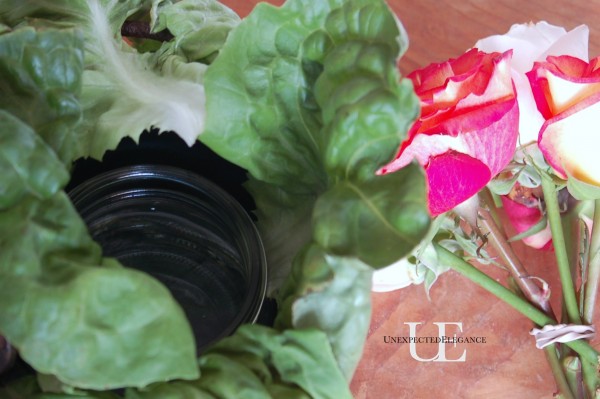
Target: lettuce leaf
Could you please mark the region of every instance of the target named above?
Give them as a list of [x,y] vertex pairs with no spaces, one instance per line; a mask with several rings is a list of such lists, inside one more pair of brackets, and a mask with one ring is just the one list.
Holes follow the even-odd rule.
[[37,134],[28,126],[12,115],[0,109],[0,124],[3,133],[0,137],[0,169],[3,173],[3,183],[0,189],[0,211],[11,208],[17,204],[27,195],[32,195],[40,199],[48,198],[58,191],[67,183],[69,176],[63,165],[55,154]]
[[[238,26],[237,19],[211,1],[8,0],[0,3],[0,63],[7,77],[7,98],[0,100],[0,137],[8,143],[0,152],[0,168],[10,184],[0,198],[0,334],[5,335],[36,370],[77,388],[62,394],[34,392],[39,397],[111,397],[78,389],[102,390],[127,386],[127,398],[351,398],[348,384],[362,351],[369,323],[371,269],[386,265],[407,254],[428,230],[424,175],[416,164],[398,173],[377,177],[374,172],[391,158],[419,109],[411,85],[397,74],[396,58],[405,50],[401,27],[383,0],[290,0],[281,8],[261,4]],[[100,157],[126,136],[137,138],[146,127],[174,130],[191,144],[207,125],[201,139],[223,157],[250,171],[248,187],[256,202],[258,218],[274,278],[270,287],[279,294],[280,311],[275,327],[245,326],[195,360],[192,335],[181,310],[162,286],[145,274],[122,268],[115,260],[104,259],[63,191],[71,160],[80,156]],[[155,51],[141,54],[120,39],[119,29],[124,20],[148,13],[153,30],[168,28],[176,37]],[[39,115],[30,115],[27,109],[40,109]],[[13,98],[19,98],[23,106],[14,107]]]
[[[213,52],[236,22],[230,10],[214,0],[162,4],[164,0],[129,0],[123,1],[91,0],[87,1],[79,0],[30,0],[24,3],[19,0],[9,0],[0,3],[0,22],[13,26],[24,23],[38,27],[70,27],[80,30],[83,34],[85,46],[83,82],[81,96],[83,115],[78,141],[81,145],[71,159],[88,156],[100,159],[106,150],[115,148],[123,137],[130,137],[136,140],[145,129],[156,128],[165,131],[175,131],[190,147],[204,128],[204,111],[205,95],[201,80],[206,65],[187,62],[200,56],[199,49],[209,49],[207,55]],[[176,36],[172,43],[167,43],[154,54],[140,54],[121,39],[120,30],[123,23],[129,16],[151,8],[156,10],[156,28],[171,28]],[[205,18],[188,19],[186,25],[177,14],[186,11],[186,6],[197,8],[192,15],[202,14]],[[205,33],[214,33],[217,38]]]
[[307,398],[339,399],[352,397],[346,381],[336,368],[326,334],[315,329],[278,331],[258,325],[244,325],[233,336],[223,339],[199,359],[202,377],[194,382],[178,382],[156,385],[146,390],[131,390],[126,394],[126,399],[217,398],[227,399],[250,398],[279,398],[284,399]]
[[[0,331],[18,350],[21,357],[39,372],[55,376],[65,384],[92,389],[106,389],[127,386],[145,386],[153,382],[177,378],[196,378],[198,374],[194,338],[184,313],[165,287],[146,274],[122,267],[114,260],[102,258],[100,248],[90,237],[85,226],[63,189],[68,179],[67,161],[62,163],[54,150],[72,154],[73,139],[55,140],[54,132],[71,132],[79,129],[79,119],[69,117],[77,112],[78,101],[69,101],[78,96],[77,74],[81,74],[81,41],[73,30],[35,29],[24,27],[0,36],[0,65],[10,72],[4,85],[11,88],[5,92],[0,111],[0,172],[4,178],[0,198]],[[66,99],[67,117],[52,101]],[[18,108],[10,100],[34,104],[35,108]],[[23,117],[46,133],[39,133],[18,116]],[[65,62],[64,55],[74,63]],[[55,77],[63,73],[67,78]],[[37,114],[30,117],[31,109]]]
[[164,1],[156,4],[156,20],[152,27],[152,32],[159,32],[166,29],[175,37],[167,46],[172,47],[172,51],[180,51],[187,61],[203,61],[214,58],[223,46],[230,31],[239,24],[240,18],[236,13],[214,0],[183,0],[178,2]]
[[354,258],[343,258],[327,255],[317,245],[310,245],[296,257],[292,272],[280,294],[282,311],[278,315],[275,326],[283,329],[292,327],[299,328],[317,328],[327,334],[333,351],[337,358],[339,368],[349,381],[362,354],[362,335],[369,328],[371,312],[370,294],[372,271],[368,266]]
[[[0,90],[3,94],[0,98],[0,108],[19,118],[38,132],[40,136],[58,156],[62,162],[71,162],[77,149],[76,144],[81,138],[79,131],[73,127],[80,121],[82,115],[80,101],[76,95],[81,91],[81,80],[83,68],[83,41],[81,35],[75,33],[65,34],[57,30],[50,30],[43,36],[38,35],[34,29],[24,27],[11,33],[0,36],[0,70],[3,78],[0,82]],[[35,173],[47,173],[49,177],[57,168],[51,167],[45,171],[41,165],[31,166]],[[68,175],[63,174],[61,179],[68,179]]]
[[312,209],[312,237],[328,252],[341,256],[353,256],[373,266],[380,267],[400,258],[413,247],[427,230],[429,216],[421,201],[426,187],[417,167],[385,179],[374,175],[377,168],[392,157],[407,128],[418,112],[418,104],[409,82],[399,79],[395,61],[400,51],[397,22],[383,1],[314,1],[288,1],[281,9],[261,3],[233,33],[225,47],[207,72],[204,83],[208,94],[206,131],[200,139],[223,157],[246,168],[251,174],[250,190],[259,204],[259,219],[262,223],[270,218],[271,208],[305,212],[307,207]]
[[400,78],[396,65],[397,56],[403,51],[400,26],[384,1],[360,0],[330,0],[326,1],[290,0],[279,8],[262,3],[232,32],[216,60],[210,65],[205,76],[207,95],[207,126],[200,139],[220,155],[248,170],[251,178],[247,186],[256,201],[258,219],[269,262],[271,291],[275,292],[289,274],[289,279],[280,293],[281,313],[277,323],[280,329],[314,327],[326,332],[340,369],[349,381],[359,358],[369,324],[370,268],[386,266],[408,254],[427,232],[430,221],[425,199],[426,187],[422,170],[414,165],[400,172],[386,176],[375,176],[376,170],[393,156],[409,125],[418,113],[418,102],[408,81]]
[[0,386],[0,396],[4,399],[64,399],[76,397],[82,399],[118,399],[122,397],[115,393],[109,392],[75,391],[77,392],[69,393],[46,392],[40,387],[39,380],[36,376],[27,376],[19,379],[6,386]]

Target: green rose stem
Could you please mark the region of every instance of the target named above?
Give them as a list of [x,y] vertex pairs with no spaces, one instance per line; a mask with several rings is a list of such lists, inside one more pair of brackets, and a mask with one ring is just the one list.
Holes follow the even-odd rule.
[[549,175],[545,173],[541,173],[541,182],[546,208],[546,212],[551,231],[553,244],[558,267],[564,301],[568,318],[570,322],[581,325],[582,321],[580,315],[568,256],[561,219],[559,205],[557,195],[557,187]]
[[[503,259],[505,265],[510,273],[517,283],[521,291],[530,302],[536,305],[549,316],[555,319],[549,300],[549,296],[544,294],[540,287],[533,283],[529,276],[528,272],[514,252],[508,240],[505,232],[499,223],[492,196],[488,190],[482,190],[479,195],[483,206],[478,209],[479,221],[484,229],[488,232],[487,237],[490,244],[495,248],[495,253]],[[576,397],[571,393],[570,384],[565,373],[558,355],[556,345],[552,345],[544,348],[546,357],[552,372],[559,391],[564,399],[570,399]]]
[[[530,302],[536,305],[552,318],[554,315],[548,297],[538,285],[531,279],[529,274],[516,255],[507,240],[506,235],[502,228],[498,224],[494,216],[491,211],[481,206],[478,211],[479,215],[479,221],[484,229],[488,232],[487,238],[495,250],[496,254],[502,258],[506,267],[514,279],[519,288]],[[489,195],[485,189],[485,193],[480,196],[484,203],[491,209]]]
[[[600,276],[600,228],[597,227],[600,226],[600,199],[594,200],[594,209],[593,224],[588,255],[589,262],[587,269],[587,279],[585,283],[582,317],[584,323],[592,325],[595,308],[595,304],[598,296],[598,292]],[[584,380],[590,392],[594,392],[592,388],[597,375],[597,368],[584,363],[582,366]]]
[[585,284],[585,288],[583,308],[583,322],[590,325],[593,324],[593,317],[595,309],[595,305],[598,295],[598,291],[600,279],[600,199],[596,199],[594,202],[594,207],[593,226],[591,236],[589,254],[589,262],[587,270],[587,280]]
[[[437,243],[433,242],[440,263],[450,267],[505,302],[524,315],[539,326],[551,325],[555,325],[557,321],[529,302],[513,292],[466,261],[462,258],[441,246]],[[584,340],[575,340],[564,344],[579,354],[583,362],[588,364],[590,368],[598,366],[598,359],[599,353]],[[593,386],[597,386],[597,381],[593,380]],[[552,367],[556,377],[557,371]]]
[[571,380],[573,376],[568,373],[569,372],[565,373],[559,357],[557,353],[557,349],[555,344],[548,346],[544,348],[548,362],[552,371],[556,383],[559,391],[561,395],[560,396],[561,399],[574,399],[582,396],[574,396],[571,389],[572,383],[569,379],[571,376]]

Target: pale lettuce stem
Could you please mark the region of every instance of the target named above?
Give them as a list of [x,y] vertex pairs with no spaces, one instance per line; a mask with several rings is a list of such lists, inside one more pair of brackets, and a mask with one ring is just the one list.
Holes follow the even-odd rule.
[[576,324],[581,324],[581,320],[575,292],[575,288],[572,276],[564,235],[561,219],[556,186],[549,175],[542,173],[541,185],[543,191],[546,208],[546,212],[552,236],[552,240],[560,278],[562,288],[564,303],[569,321]]
[[594,202],[594,208],[593,225],[591,235],[589,253],[589,262],[587,270],[587,280],[585,284],[585,288],[583,308],[583,321],[587,324],[592,325],[596,301],[597,301],[600,278],[600,250],[600,199],[596,199]]
[[502,228],[496,224],[495,219],[489,210],[482,208],[479,209],[480,221],[488,233],[487,237],[493,246],[497,255],[502,258],[507,269],[514,279],[518,287],[529,301],[536,305],[551,317],[555,317],[548,299],[548,295],[545,295],[542,289],[534,282],[508,242],[506,235]]
[[[469,279],[508,304],[539,326],[552,325],[557,324],[557,321],[529,302],[516,294],[466,261],[461,257],[446,249],[433,241],[433,244],[441,264],[446,265]],[[576,340],[564,344],[579,354],[582,360],[597,365],[599,353],[584,340]]]

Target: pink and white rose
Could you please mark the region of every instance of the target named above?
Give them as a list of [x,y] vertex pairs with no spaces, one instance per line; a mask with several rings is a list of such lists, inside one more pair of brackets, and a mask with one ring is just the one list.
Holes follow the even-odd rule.
[[435,216],[451,210],[475,195],[497,174],[506,166],[513,156],[518,134],[518,121],[519,115],[516,96],[510,73],[511,52],[489,54],[473,49],[459,57],[412,72],[408,77],[412,80],[421,104],[421,115],[409,130],[407,139],[401,144],[396,159],[381,169],[380,174],[391,173],[404,167],[415,160],[425,168],[428,182],[428,203],[431,214]]
[[520,114],[519,128],[520,132],[519,143],[523,145],[533,142],[537,142],[539,131],[545,119],[537,109],[528,80],[525,74],[532,69],[535,62],[540,61],[545,61],[548,56],[570,55],[584,60],[588,60],[588,46],[589,30],[587,26],[581,25],[572,30],[567,32],[564,28],[552,25],[544,21],[534,24],[514,24],[507,33],[502,35],[495,35],[479,40],[474,47],[484,52],[496,52],[513,51],[513,58],[511,63],[512,75],[517,91]]
[[546,119],[540,131],[538,145],[546,160],[559,176],[565,179],[570,176],[591,185],[600,186],[600,133],[597,128],[600,118],[600,56],[588,62],[571,56],[560,56],[558,57],[548,57],[545,62],[536,63],[531,71],[527,74],[538,109]]

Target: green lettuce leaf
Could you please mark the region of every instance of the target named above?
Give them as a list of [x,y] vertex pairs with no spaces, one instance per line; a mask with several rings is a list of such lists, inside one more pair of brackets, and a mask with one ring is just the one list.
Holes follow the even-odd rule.
[[[0,82],[0,108],[19,118],[36,130],[63,162],[70,162],[75,155],[81,136],[74,126],[81,118],[82,114],[79,100],[75,94],[81,91],[81,79],[83,67],[83,43],[81,35],[72,33],[68,34],[58,30],[50,30],[43,36],[37,34],[33,28],[24,27],[9,34],[0,35],[0,72],[3,78]],[[51,165],[47,171],[40,164],[31,168],[38,173],[46,173],[49,177],[55,169]],[[69,176],[62,174],[63,180]]]
[[215,0],[183,0],[178,2],[162,1],[156,5],[157,20],[152,28],[153,33],[167,29],[175,38],[167,45],[182,53],[188,61],[203,61],[210,58],[214,58],[224,44],[229,32],[239,24],[241,18],[234,12]]
[[[427,230],[429,217],[423,201],[425,186],[420,170],[410,167],[405,173],[390,175],[389,179],[374,175],[377,169],[392,157],[409,124],[418,113],[418,105],[410,84],[399,79],[395,61],[399,53],[397,22],[383,1],[288,1],[281,9],[264,4],[257,7],[231,35],[227,45],[207,71],[205,82],[208,95],[207,111],[210,116],[205,132],[200,139],[225,158],[247,169],[251,176],[250,190],[260,204],[275,201],[270,208],[298,210],[306,214],[306,202],[311,202],[313,224],[312,235],[325,250],[340,256],[354,256],[373,266],[383,266],[400,258],[417,244]],[[259,219],[262,224],[270,216],[259,207]]]
[[69,393],[61,393],[45,392],[40,386],[38,377],[32,375],[32,376],[23,377],[4,386],[0,386],[0,397],[3,399],[66,399],[70,398],[91,399],[118,399],[121,397],[115,393],[109,392],[103,392],[83,391],[79,390]]
[[3,173],[2,177],[3,181],[0,190],[0,210],[8,209],[15,205],[27,194],[32,195],[39,199],[45,199],[56,193],[67,183],[69,176],[62,163],[58,160],[56,155],[36,133],[28,125],[0,108],[0,126],[2,126],[2,134],[0,138],[0,169]]
[[349,379],[362,354],[362,345],[356,342],[367,337],[361,335],[368,329],[370,323],[371,307],[370,296],[372,269],[354,258],[349,259],[326,255],[318,246],[314,245],[308,247],[296,257],[292,272],[280,294],[282,311],[278,315],[275,326],[282,329],[289,328],[316,328],[327,333],[333,350],[343,374]]
[[[406,255],[429,229],[423,171],[415,165],[392,175],[376,176],[375,171],[392,157],[419,108],[410,84],[399,77],[395,61],[406,45],[399,24],[383,0],[290,0],[281,8],[261,4],[238,27],[236,18],[212,1],[109,0],[6,0],[0,4],[2,34],[9,88],[1,116],[19,134],[5,135],[5,125],[0,125],[0,135],[9,145],[29,149],[17,157],[15,148],[0,149],[0,171],[11,177],[7,195],[0,198],[0,331],[37,371],[77,388],[63,394],[36,393],[40,397],[97,396],[79,388],[99,390],[128,386],[127,398],[351,398],[348,384],[362,351],[369,323],[371,267],[382,267]],[[146,127],[175,131],[191,144],[205,127],[204,83],[207,91],[206,132],[200,137],[218,154],[250,171],[248,187],[256,202],[258,219],[270,262],[273,290],[279,288],[280,310],[275,329],[246,325],[196,360],[191,333],[184,316],[165,288],[143,273],[125,269],[113,260],[103,259],[62,189],[70,161],[80,156],[100,157],[127,135],[136,139]],[[121,40],[119,31],[124,20],[149,14],[153,30],[169,29],[176,37],[156,50],[141,54]],[[25,87],[22,104],[41,104],[40,115],[27,115],[11,105]],[[53,99],[65,99],[65,110]],[[38,169],[47,162],[46,176]]]
[[[79,0],[29,0],[24,4],[19,0],[8,0],[0,4],[0,21],[11,26],[24,23],[40,27],[56,26],[76,28],[83,32],[85,46],[83,83],[81,98],[84,114],[81,126],[80,147],[75,157],[91,156],[100,159],[106,150],[114,149],[123,137],[130,137],[137,140],[143,131],[155,127],[163,131],[175,131],[188,145],[192,145],[204,128],[204,113],[205,95],[201,80],[205,67],[200,64],[183,66],[190,61],[186,56],[197,57],[201,47],[212,54],[223,41],[229,29],[236,24],[231,11],[214,0],[179,3],[159,6],[162,0],[129,0],[123,1],[91,0],[87,1]],[[127,18],[151,7],[166,15],[157,14],[158,28],[166,27],[174,30],[175,37],[172,43],[167,43],[155,54],[140,54],[121,39],[120,32],[122,24]],[[186,7],[198,7],[192,15],[202,14],[205,18],[201,21],[190,21],[186,26],[176,13],[186,11]],[[201,22],[202,30],[195,32]]]
[[396,174],[376,176],[377,169],[392,158],[409,125],[418,113],[418,102],[409,82],[400,78],[396,65],[398,55],[403,51],[400,26],[384,1],[360,0],[331,0],[327,1],[289,0],[280,8],[261,3],[232,33],[216,60],[209,66],[205,78],[208,117],[205,133],[199,138],[220,155],[250,172],[248,188],[256,202],[258,222],[266,249],[270,270],[270,291],[276,291],[294,264],[291,276],[280,293],[281,313],[278,320],[278,328],[317,328],[326,332],[339,368],[349,380],[360,356],[368,328],[370,312],[370,274],[367,266],[378,267],[386,266],[408,254],[427,232],[430,220],[426,206],[426,187],[422,170],[416,164]]
[[220,398],[224,399],[253,398],[267,399],[271,398],[282,399],[307,398],[340,399],[352,397],[345,379],[336,368],[326,334],[313,329],[278,331],[258,325],[244,325],[233,336],[223,339],[204,354],[199,360],[202,377],[194,382],[176,382],[165,384],[158,384],[145,390],[128,390],[126,399]]
[[[102,258],[100,248],[90,237],[86,227],[63,190],[68,178],[67,166],[61,161],[43,136],[22,120],[10,113],[14,108],[0,109],[0,171],[6,184],[0,195],[0,331],[18,350],[21,357],[39,372],[55,376],[63,383],[83,388],[104,389],[126,386],[145,386],[153,382],[177,378],[193,379],[198,376],[194,338],[184,313],[165,287],[146,274],[121,267],[116,261]],[[33,91],[30,78],[34,73],[17,73],[34,67],[40,71],[47,71],[59,65],[65,75],[81,74],[81,63],[69,64],[57,59],[69,54],[69,44],[74,54],[81,53],[80,41],[72,30],[22,28],[0,36],[0,53],[9,55],[3,59],[3,65],[10,65],[13,75],[24,78],[9,83],[14,93]],[[36,124],[58,126],[55,122],[63,116],[52,107],[43,107],[47,99],[42,94],[27,97],[40,106],[33,120]],[[47,49],[56,48],[60,50],[37,57],[35,65],[30,65],[31,57],[11,58],[10,55],[24,51],[37,52],[40,43]],[[60,86],[47,72],[37,74],[48,78],[35,80],[43,93]],[[78,85],[62,85],[60,98],[76,98]],[[65,118],[60,125],[66,132],[78,129],[78,118]],[[78,102],[67,102],[68,107],[75,107]],[[68,143],[58,147],[66,150]]]

